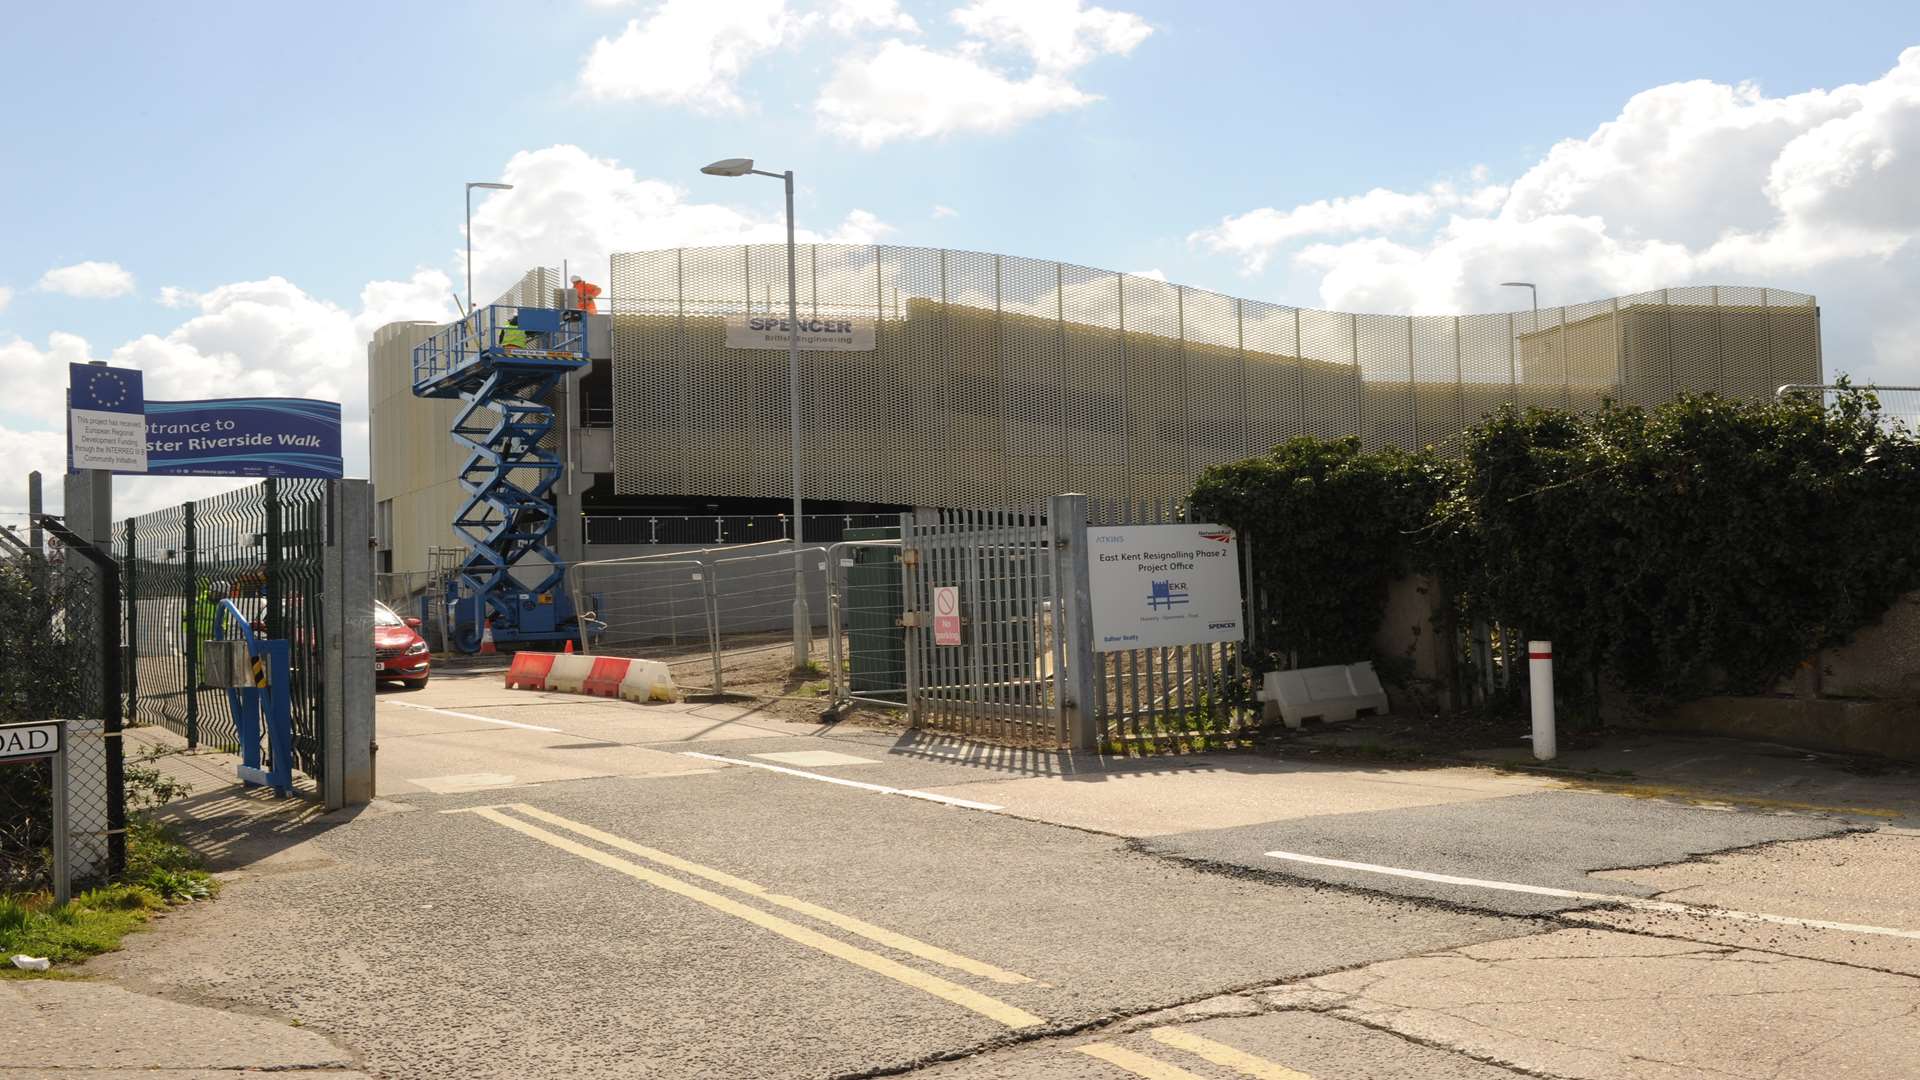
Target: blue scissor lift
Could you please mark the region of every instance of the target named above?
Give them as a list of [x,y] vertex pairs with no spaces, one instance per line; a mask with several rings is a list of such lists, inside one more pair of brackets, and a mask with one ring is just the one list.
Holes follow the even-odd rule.
[[[452,522],[468,553],[448,584],[450,645],[461,652],[476,652],[488,623],[498,644],[558,643],[577,636],[572,600],[561,587],[565,568],[547,542],[556,516],[548,496],[564,465],[539,444],[555,427],[555,411],[542,402],[568,373],[586,367],[584,324],[578,314],[543,308],[492,306],[475,310],[413,350],[413,392],[419,397],[462,400],[450,430],[454,441],[472,450],[458,477],[469,495]],[[526,583],[513,576],[515,565],[536,552],[547,565],[538,582]]]

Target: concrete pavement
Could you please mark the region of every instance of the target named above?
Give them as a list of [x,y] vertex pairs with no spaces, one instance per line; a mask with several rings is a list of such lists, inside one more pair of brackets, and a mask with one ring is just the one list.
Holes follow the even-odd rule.
[[[86,968],[131,991],[304,1025],[373,1076],[860,1076],[893,1069],[936,1076],[1225,1077],[1770,1075],[1799,1053],[1846,1076],[1911,1076],[1920,1051],[1878,1033],[1912,1006],[1920,939],[1819,930],[1813,921],[1920,927],[1912,906],[1879,898],[1919,895],[1913,835],[1831,816],[1718,809],[1570,790],[1553,778],[1226,755],[1111,761],[879,731],[784,722],[736,705],[647,706],[499,689],[495,675],[380,696],[380,801],[355,815],[330,815],[204,790],[178,816],[235,869],[219,902],[191,908]],[[1798,916],[1800,923],[1734,921],[1693,908],[1650,909],[1273,860],[1274,849],[1439,875]],[[1679,1016],[1684,1032],[1648,1032]]]

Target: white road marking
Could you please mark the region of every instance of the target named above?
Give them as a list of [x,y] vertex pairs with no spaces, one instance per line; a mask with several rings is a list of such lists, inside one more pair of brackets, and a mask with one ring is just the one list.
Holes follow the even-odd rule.
[[476,773],[428,777],[405,778],[407,782],[415,784],[433,793],[440,794],[453,794],[515,785],[517,777],[511,774],[487,773]]
[[829,751],[814,750],[756,754],[750,755],[758,759],[786,765],[818,768],[835,766],[877,764],[878,760]]
[[857,781],[760,762],[683,750],[684,756],[770,771],[883,794],[896,795],[981,811],[1001,811],[1003,806],[909,789],[902,789]]
[[1624,895],[1591,893],[1556,888],[1472,878],[1280,851],[1265,852],[1268,857],[1296,862],[1454,885],[1569,899],[1608,903],[1636,910],[1717,918],[1740,922],[1750,922],[1920,940],[1920,930],[1909,930],[1751,912],[1709,906],[1646,899]]
[[413,709],[513,728],[550,733],[564,733],[561,729],[518,722],[405,702],[387,700],[384,704]]

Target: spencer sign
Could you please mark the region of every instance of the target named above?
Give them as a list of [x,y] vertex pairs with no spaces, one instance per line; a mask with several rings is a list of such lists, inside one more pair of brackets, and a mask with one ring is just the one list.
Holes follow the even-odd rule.
[[876,337],[874,320],[839,317],[802,318],[795,324],[783,317],[768,315],[733,315],[726,318],[726,345],[729,349],[786,351],[791,337],[797,338],[798,348],[803,351],[874,351]]

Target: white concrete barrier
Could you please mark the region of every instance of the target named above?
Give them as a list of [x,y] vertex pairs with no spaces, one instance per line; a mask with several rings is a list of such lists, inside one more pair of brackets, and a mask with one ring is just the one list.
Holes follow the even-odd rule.
[[546,689],[552,691],[579,693],[593,666],[594,656],[582,654],[563,654],[556,658],[546,680]]
[[677,697],[677,692],[667,665],[658,661],[634,659],[630,662],[626,673],[619,686],[619,695],[621,699],[633,702],[658,701],[674,701]]
[[1360,663],[1271,672],[1266,673],[1261,694],[1266,719],[1278,715],[1289,728],[1299,728],[1307,718],[1329,722],[1355,719],[1364,711],[1379,714],[1388,711],[1388,699],[1371,661]]

